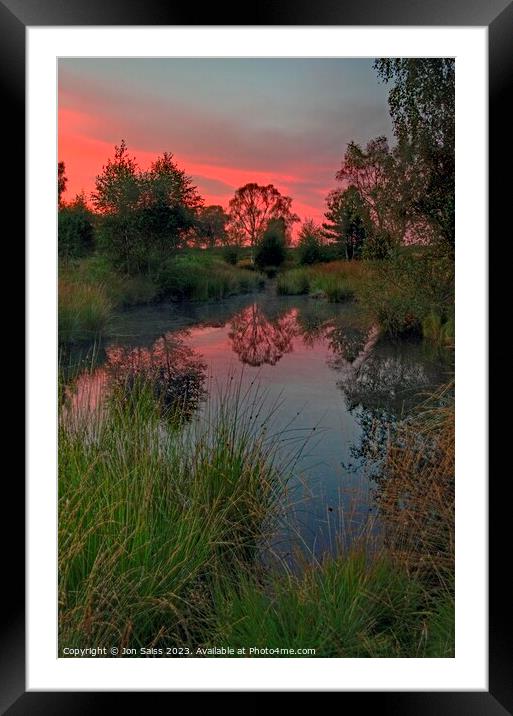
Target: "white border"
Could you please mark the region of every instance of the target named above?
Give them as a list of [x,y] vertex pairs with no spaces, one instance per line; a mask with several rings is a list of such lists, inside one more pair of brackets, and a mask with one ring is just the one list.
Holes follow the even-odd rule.
[[[345,27],[173,28],[27,28],[28,248],[28,388],[27,579],[27,690],[46,690],[300,689],[394,690],[487,690],[487,521],[487,398],[486,394],[487,280],[487,28],[349,28]],[[457,254],[456,266],[457,386],[456,409],[457,488],[456,511],[457,578],[456,659],[230,659],[229,664],[223,659],[57,659],[56,527],[57,513],[55,404],[56,400],[56,160],[57,56],[304,56],[456,56],[456,220]]]

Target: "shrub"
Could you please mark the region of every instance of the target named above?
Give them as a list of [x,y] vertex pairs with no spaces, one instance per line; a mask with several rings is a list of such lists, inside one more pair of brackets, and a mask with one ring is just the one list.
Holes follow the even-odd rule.
[[225,262],[232,265],[236,265],[238,261],[240,255],[240,251],[239,247],[232,245],[228,245],[223,248],[222,255]]
[[410,336],[422,336],[422,324],[418,314],[408,297],[394,291],[386,295],[380,297],[377,301],[375,307],[375,314],[382,329],[385,334],[393,338],[400,338]]
[[394,247],[394,243],[390,234],[384,231],[374,230],[368,234],[363,244],[362,257],[367,260],[385,260],[391,257]]
[[321,262],[325,259],[325,254],[320,228],[316,226],[312,220],[306,220],[299,235],[299,239],[297,249],[298,260],[301,265],[309,265]]
[[220,299],[227,296],[256,289],[262,285],[263,281],[262,276],[258,273],[251,274],[238,268],[208,257],[196,257],[191,255],[173,257],[164,262],[157,277],[158,292],[160,298],[171,298],[201,300]]
[[66,259],[70,259],[82,257],[92,252],[94,245],[94,231],[92,215],[83,198],[79,197],[71,204],[65,205],[59,209],[58,220],[58,251],[59,257]]
[[454,342],[454,320],[452,316],[444,321],[438,312],[431,311],[424,319],[422,322],[422,333],[423,337],[438,345],[452,345]]
[[280,295],[300,295],[308,293],[310,288],[310,282],[309,275],[306,269],[298,268],[279,275],[277,282],[277,293]]
[[396,253],[389,261],[374,262],[372,272],[368,280],[362,282],[358,290],[360,300],[376,318],[384,332],[393,337],[399,337],[409,335],[422,335],[438,343],[442,342],[442,327],[448,324],[444,331],[449,335],[454,332],[454,324],[452,320],[454,297],[454,277],[453,264],[444,257],[425,252],[418,255],[410,252]]
[[261,269],[267,266],[279,267],[284,261],[286,257],[286,240],[282,222],[276,221],[272,221],[269,225],[262,238],[256,247],[255,256],[255,264]]
[[298,246],[298,259],[300,265],[310,265],[324,261],[324,251],[322,246],[314,237],[310,237],[302,241]]

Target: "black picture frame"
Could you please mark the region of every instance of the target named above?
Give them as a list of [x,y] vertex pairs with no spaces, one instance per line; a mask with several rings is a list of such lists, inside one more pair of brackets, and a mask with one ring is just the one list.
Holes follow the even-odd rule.
[[[0,0],[0,84],[5,127],[4,172],[7,178],[4,194],[4,205],[13,221],[22,255],[19,260],[24,261],[22,235],[25,213],[25,72],[25,31],[27,26],[98,25],[289,25],[488,26],[489,35],[489,234],[500,238],[501,222],[510,205],[510,182],[502,179],[502,167],[511,168],[511,144],[509,140],[508,81],[513,73],[513,2],[506,0],[425,0],[421,3],[410,0],[361,0],[354,2],[319,0],[315,3],[287,0],[278,3],[262,2],[236,14],[217,4],[204,8],[182,7],[154,0],[58,0]],[[506,438],[504,431],[507,420],[501,426],[497,420],[489,434],[490,475],[489,486],[489,691],[447,692],[346,692],[342,694],[345,706],[356,697],[382,714],[455,714],[467,716],[513,714],[513,681],[512,636],[508,583],[508,556],[503,545],[508,545],[510,506],[503,493],[507,469],[493,469]],[[0,663],[0,711],[13,716],[24,714],[84,714],[112,705],[118,709],[121,693],[67,692],[25,692],[25,627],[24,518],[25,507],[23,479],[14,461],[4,475],[4,485],[10,487],[4,510],[15,516],[13,532],[6,532],[3,559],[4,607],[2,611]],[[489,313],[492,329],[498,323],[501,301],[502,272],[507,270],[505,262],[497,259],[498,248],[489,252],[489,267],[494,279],[489,285]],[[499,349],[489,361],[489,374],[497,379],[505,358]],[[491,415],[499,394],[494,388],[492,379],[489,388],[489,410]],[[129,693],[132,705],[141,698],[139,694]]]

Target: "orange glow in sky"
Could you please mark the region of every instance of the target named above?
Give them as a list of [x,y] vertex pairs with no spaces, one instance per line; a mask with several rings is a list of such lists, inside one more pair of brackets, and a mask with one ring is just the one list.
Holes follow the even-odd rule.
[[311,218],[322,223],[327,193],[337,185],[335,178],[348,141],[364,142],[379,134],[391,134],[385,88],[379,85],[370,60],[301,60],[91,59],[59,60],[59,87],[58,140],[59,161],[65,161],[68,182],[64,199],[69,200],[82,191],[89,195],[94,189],[95,178],[123,138],[143,170],[163,151],[171,151],[179,167],[191,176],[206,204],[220,204],[226,208],[236,189],[249,182],[275,185],[281,193],[293,197],[293,209],[302,219]]

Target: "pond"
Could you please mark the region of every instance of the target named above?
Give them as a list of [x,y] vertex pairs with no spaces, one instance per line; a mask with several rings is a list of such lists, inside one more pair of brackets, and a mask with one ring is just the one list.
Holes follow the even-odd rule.
[[[208,374],[208,387],[225,384],[235,374],[245,385],[257,381],[268,392],[268,402],[278,401],[277,428],[284,431],[284,449],[295,443],[304,446],[296,462],[283,507],[283,520],[271,547],[284,562],[293,566],[299,553],[318,558],[340,546],[340,540],[352,539],[373,512],[374,473],[379,463],[379,448],[392,424],[452,376],[451,356],[420,341],[385,341],[356,303],[331,304],[308,296],[277,297],[272,281],[262,293],[229,298],[217,303],[174,303],[137,307],[117,314],[108,339],[103,340],[94,372],[86,372],[74,382],[73,404],[75,412],[97,410],[109,374],[108,365],[135,366],[135,362],[161,366],[168,359],[167,346],[173,345],[173,380],[178,381],[177,367],[181,360]],[[197,394],[195,408],[203,404]]]

